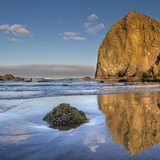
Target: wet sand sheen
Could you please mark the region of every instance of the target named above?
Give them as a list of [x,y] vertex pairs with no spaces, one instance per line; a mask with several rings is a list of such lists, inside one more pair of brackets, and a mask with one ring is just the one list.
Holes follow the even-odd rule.
[[[5,110],[1,111],[0,116],[0,155],[1,159],[61,159],[137,159],[155,159],[159,158],[159,147],[160,138],[159,134],[160,126],[160,112],[159,108],[160,100],[160,92],[145,92],[143,93],[134,93],[116,94],[93,96],[68,96],[32,99],[1,101],[0,104]],[[69,103],[79,109],[84,111],[90,120],[89,123],[84,124],[77,128],[66,131],[60,131],[49,128],[47,123],[42,120],[43,116],[53,108],[53,107],[63,102],[64,103]]]

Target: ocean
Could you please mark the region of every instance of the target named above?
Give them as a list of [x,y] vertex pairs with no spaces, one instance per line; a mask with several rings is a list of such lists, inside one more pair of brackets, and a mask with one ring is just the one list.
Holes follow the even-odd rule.
[[[90,159],[94,160],[133,159],[160,159],[160,109],[160,84],[158,83],[137,82],[119,83],[102,83],[97,81],[66,80],[63,79],[59,80],[39,80],[31,82],[26,82],[0,81],[0,159],[3,160],[14,159],[35,160],[39,159],[64,160],[86,160]],[[89,122],[82,125],[76,128],[64,131],[56,129],[50,128],[48,124],[42,118],[55,107],[62,103],[68,103],[76,108],[85,112]]]

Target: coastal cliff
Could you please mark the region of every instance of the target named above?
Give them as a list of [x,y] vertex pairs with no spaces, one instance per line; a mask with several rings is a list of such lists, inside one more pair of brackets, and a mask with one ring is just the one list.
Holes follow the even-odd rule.
[[103,79],[111,77],[159,77],[160,75],[160,22],[145,15],[141,14],[131,11],[121,20],[115,23],[112,27],[108,32],[99,49],[98,54],[98,59],[95,77],[97,79]]

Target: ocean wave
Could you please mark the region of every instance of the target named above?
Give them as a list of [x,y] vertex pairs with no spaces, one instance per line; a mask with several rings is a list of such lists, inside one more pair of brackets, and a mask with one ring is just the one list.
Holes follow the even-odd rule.
[[46,97],[64,96],[77,95],[90,95],[111,94],[120,93],[137,92],[156,91],[160,91],[160,84],[143,82],[120,83],[101,83],[97,81],[83,81],[59,80],[61,81],[56,80],[55,81],[47,82],[12,82],[0,83],[0,100],[19,99],[28,99]]

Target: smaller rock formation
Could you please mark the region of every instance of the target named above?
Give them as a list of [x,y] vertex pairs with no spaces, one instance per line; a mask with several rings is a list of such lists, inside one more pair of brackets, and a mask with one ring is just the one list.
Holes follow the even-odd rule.
[[25,82],[31,82],[35,79],[31,78],[27,78],[29,79],[25,79]]
[[16,78],[14,76],[10,74],[7,74],[1,77],[3,81],[4,80],[12,80]]
[[82,79],[82,80],[87,81],[89,81],[93,79],[90,77],[85,77],[83,78]]
[[79,111],[74,107],[73,107],[68,104],[63,103],[56,107],[43,118],[43,120],[47,121],[51,126],[51,127],[56,129],[56,128],[60,130],[67,130],[73,128],[75,128],[79,126],[84,123],[88,122],[88,118],[87,120],[85,113],[81,111]]
[[10,74],[7,74],[3,76],[0,76],[0,80],[9,81],[23,81],[24,79],[25,78],[18,77],[14,77],[14,76]]

